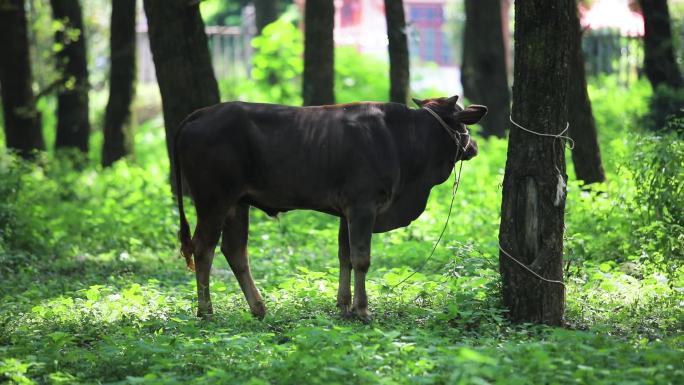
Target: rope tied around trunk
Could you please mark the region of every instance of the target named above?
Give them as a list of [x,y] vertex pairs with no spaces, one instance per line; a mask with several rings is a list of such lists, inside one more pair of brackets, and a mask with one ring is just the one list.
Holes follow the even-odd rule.
[[511,114],[509,115],[509,119],[512,124],[524,131],[540,136],[550,137],[559,139],[562,141],[568,141],[570,149],[574,149],[575,145],[575,141],[569,136],[565,135],[569,129],[569,122],[566,123],[566,127],[558,134],[552,134],[542,133],[528,129],[514,121]]
[[526,265],[515,258],[502,248],[502,247],[499,243],[499,249],[502,253],[522,267],[527,271],[533,275],[540,280],[545,282],[559,284],[565,288],[566,286],[563,281],[557,280],[552,280],[544,277],[540,275]]
[[[574,149],[575,143],[573,139],[565,134],[569,131],[569,122],[567,122],[565,128],[558,134],[551,134],[543,133],[531,130],[519,124],[513,120],[512,115],[509,115],[510,122],[515,126],[524,131],[538,136],[555,138],[561,142],[562,148],[567,142],[570,149]],[[556,194],[554,202],[554,206],[558,207],[560,204],[567,186],[564,178],[558,165],[554,163],[554,166],[557,172],[557,183]],[[555,154],[555,141],[553,149]]]
[[[569,122],[567,122],[565,127],[559,134],[550,134],[538,132],[527,128],[519,124],[513,120],[512,115],[509,115],[510,122],[516,127],[526,132],[539,136],[557,139],[561,142],[561,148],[563,148],[567,142],[570,149],[574,149],[575,143],[573,139],[565,134],[569,131]],[[503,254],[540,280],[549,283],[559,284],[565,288],[566,286],[563,281],[549,279],[542,276],[514,257],[502,247],[499,242],[499,249]],[[554,206],[558,207],[562,199],[563,199],[566,188],[566,182],[558,166],[554,161],[554,167],[557,172],[558,179],[554,203]],[[554,143],[554,154],[555,152],[555,141]]]

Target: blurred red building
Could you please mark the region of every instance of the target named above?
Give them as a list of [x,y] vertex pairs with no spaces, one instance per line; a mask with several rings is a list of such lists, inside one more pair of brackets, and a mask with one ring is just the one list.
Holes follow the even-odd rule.
[[[404,0],[405,11],[410,48],[410,52],[412,59],[424,62],[434,62],[441,66],[453,66],[453,51],[444,33],[443,28],[445,21],[445,5],[448,0]],[[337,44],[355,46],[361,52],[377,53],[386,52],[387,42],[383,0],[336,0],[336,18],[335,39]]]

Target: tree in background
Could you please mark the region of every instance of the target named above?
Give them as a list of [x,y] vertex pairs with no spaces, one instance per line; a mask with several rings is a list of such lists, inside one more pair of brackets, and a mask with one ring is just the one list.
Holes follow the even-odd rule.
[[663,84],[673,88],[677,88],[684,87],[684,80],[675,60],[672,33],[670,23],[670,17],[667,0],[639,0],[644,18],[645,35],[644,39],[645,43],[645,55],[644,60],[646,75],[655,90],[659,85]]
[[16,150],[21,157],[30,158],[35,150],[44,150],[45,146],[42,132],[40,114],[36,108],[32,85],[31,64],[27,31],[27,20],[23,0],[1,0],[0,5],[0,46],[2,50],[0,57],[0,84],[3,108],[5,137],[7,147]]
[[56,148],[76,148],[87,155],[90,129],[89,116],[89,101],[88,94],[89,88],[85,38],[81,8],[78,0],[50,0],[54,20],[61,21],[61,27],[55,32],[55,42],[63,47],[57,53],[57,65],[62,78],[62,86],[58,94]]
[[131,104],[133,99],[136,67],[135,41],[136,37],[135,32],[136,0],[117,0],[112,3],[110,38],[111,65],[110,72],[110,93],[105,113],[104,134],[104,141],[102,151],[102,165],[106,167],[127,155],[132,153],[133,139],[131,116]]
[[575,168],[576,178],[587,184],[605,181],[605,175],[602,164],[595,120],[593,114],[592,107],[587,90],[587,83],[585,69],[585,61],[582,49],[582,34],[577,6],[572,16],[572,28],[570,38],[571,47],[570,68],[570,85],[567,104],[568,108],[569,134],[576,144],[572,150],[572,158]]
[[304,106],[332,104],[335,102],[334,89],[334,43],[333,39],[334,17],[334,7],[333,0],[313,0],[306,2],[304,27],[305,31],[304,54],[304,66],[302,84],[302,96]]
[[[515,258],[526,267],[546,279],[563,281],[563,242],[565,195],[565,169],[564,146],[559,138],[534,135],[512,124],[509,139],[504,181],[499,241],[501,246],[500,261],[503,301],[513,322],[531,322],[558,325],[562,323],[564,307],[564,288],[562,284],[542,281],[513,260]],[[515,5],[515,51],[513,101],[513,120],[525,128],[547,135],[558,135],[565,129],[568,118],[569,67],[570,51],[558,47],[570,47],[573,27],[573,13],[576,7],[575,0],[516,0]]]
[[666,0],[639,0],[644,18],[645,33],[644,40],[644,61],[645,73],[653,88],[653,93],[650,99],[648,112],[644,120],[645,124],[652,129],[672,129],[684,135],[684,130],[680,124],[671,126],[666,123],[669,117],[673,115],[684,119],[684,79],[675,58],[674,47],[668,5]]
[[[183,0],[144,0],[144,7],[147,18],[150,43],[158,83],[161,95],[166,136],[167,149],[172,170],[175,164],[173,157],[173,146],[175,134],[181,121],[188,115],[197,109],[219,103],[219,92],[213,69],[203,22],[199,10],[199,2]],[[175,173],[171,173],[172,187],[176,191]]]
[[255,14],[255,21],[257,32],[257,36],[261,34],[265,26],[275,21],[278,17],[278,0],[254,0]]
[[[279,13],[278,7],[279,3],[277,0],[254,0],[255,18],[255,24],[258,36],[262,35],[264,28],[277,20]],[[276,86],[279,79],[278,73],[274,72],[268,72],[266,75],[266,79],[269,85]]]
[[388,39],[389,43],[388,46],[390,69],[390,101],[405,104],[408,97],[410,81],[409,56],[404,9],[402,0],[384,0]]
[[461,70],[461,81],[463,85],[465,96],[472,102],[486,105],[490,112],[480,123],[483,129],[482,135],[486,137],[491,136],[504,137],[510,111],[510,92],[507,78],[506,57],[504,42],[504,37],[501,0],[465,0],[465,8],[466,18],[463,45],[463,62]]

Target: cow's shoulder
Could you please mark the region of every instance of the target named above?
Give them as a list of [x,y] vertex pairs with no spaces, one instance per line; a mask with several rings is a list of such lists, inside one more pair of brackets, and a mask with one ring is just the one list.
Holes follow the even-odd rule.
[[354,104],[343,107],[338,111],[337,116],[346,127],[370,128],[379,127],[384,125],[384,112],[379,105],[369,103],[367,104]]
[[354,103],[331,106],[327,106],[323,111],[334,111],[336,117],[347,125],[359,127],[364,126],[374,128],[387,128],[392,129],[396,126],[410,122],[410,109],[405,105],[397,103],[363,102]]

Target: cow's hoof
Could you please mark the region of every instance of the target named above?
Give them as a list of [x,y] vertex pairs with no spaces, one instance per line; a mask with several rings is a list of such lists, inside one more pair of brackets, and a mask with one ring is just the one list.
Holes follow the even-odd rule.
[[259,301],[251,308],[251,312],[253,316],[259,320],[263,320],[266,314],[266,308],[263,302]]
[[372,315],[368,309],[366,308],[360,309],[355,307],[354,312],[354,313],[357,319],[366,324],[367,324],[371,323],[372,319]]

